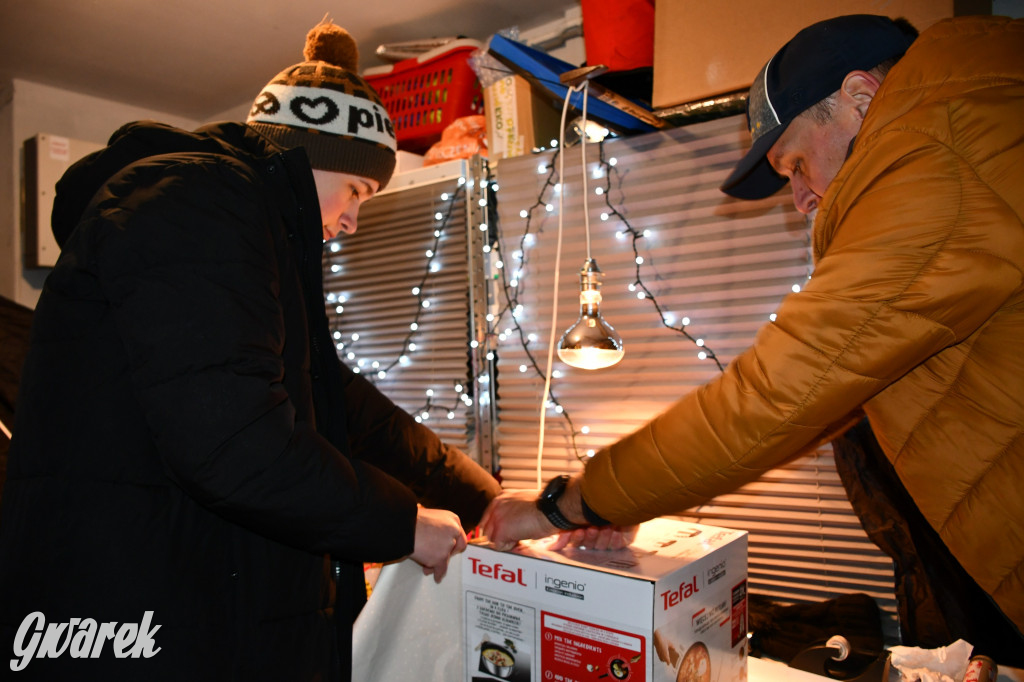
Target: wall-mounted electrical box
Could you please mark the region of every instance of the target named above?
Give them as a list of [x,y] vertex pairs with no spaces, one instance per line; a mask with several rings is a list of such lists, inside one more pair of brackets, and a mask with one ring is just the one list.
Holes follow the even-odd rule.
[[50,222],[56,183],[72,164],[86,155],[103,147],[101,144],[48,134],[39,134],[25,141],[24,150],[23,240],[25,260],[25,267],[52,267],[56,263],[60,250],[53,236]]

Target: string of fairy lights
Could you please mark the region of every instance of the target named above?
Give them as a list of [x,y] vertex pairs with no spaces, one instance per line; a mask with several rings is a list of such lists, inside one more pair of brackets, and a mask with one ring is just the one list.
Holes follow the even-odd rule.
[[[427,294],[429,277],[441,271],[440,248],[459,201],[466,193],[467,179],[460,176],[453,190],[442,192],[438,197],[441,207],[433,213],[433,240],[424,253],[425,258],[418,281],[410,290],[414,301],[412,318],[397,355],[388,362],[358,355],[358,343],[362,336],[359,332],[352,332],[346,339],[341,320],[347,301],[342,294],[332,291],[325,295],[333,326],[332,334],[339,357],[344,359],[353,372],[363,374],[373,383],[386,380],[395,367],[406,367],[412,364],[414,355],[422,349],[417,341],[423,316],[429,313],[433,302]],[[473,406],[472,390],[464,381],[454,378],[451,382],[454,396],[449,404],[442,403],[434,388],[425,389],[425,403],[410,411],[415,420],[422,423],[431,419],[434,412],[441,411],[448,420],[454,420],[460,410],[466,410]],[[337,254],[342,250],[339,241],[332,241],[328,247],[329,254]],[[335,273],[340,266],[331,262],[329,267]]]
[[[523,325],[527,316],[522,300],[526,287],[525,277],[530,251],[538,242],[536,222],[557,210],[553,198],[562,189],[556,162],[560,149],[554,148],[550,157],[538,164],[538,174],[545,175],[532,205],[520,209],[521,229],[517,237],[505,241],[498,218],[497,199],[499,187],[487,165],[483,165],[485,175],[474,188],[474,181],[460,176],[455,189],[438,195],[442,207],[433,213],[433,242],[426,252],[419,282],[411,290],[413,300],[410,304],[411,321],[397,357],[386,362],[359,356],[358,350],[359,332],[343,338],[341,319],[346,301],[336,292],[327,293],[328,310],[332,312],[336,345],[339,354],[355,372],[361,372],[374,382],[389,378],[392,372],[410,365],[420,347],[417,341],[423,316],[431,314],[431,299],[426,295],[428,279],[440,270],[438,254],[458,201],[464,196],[470,201],[468,190],[474,189],[484,218],[478,228],[484,233],[483,250],[489,265],[487,277],[497,281],[501,299],[493,301],[486,316],[486,339],[471,339],[472,352],[484,343],[488,361],[493,361],[500,345],[511,341],[518,344],[525,359],[518,368],[521,373],[532,372],[542,380],[546,378],[540,362],[533,351],[538,341],[538,334]],[[658,316],[659,323],[695,347],[698,359],[712,361],[720,372],[725,366],[703,337],[691,333],[691,319],[684,315],[678,320],[664,308],[644,278],[646,264],[642,252],[642,243],[653,236],[652,231],[636,229],[612,201],[612,187],[621,181],[616,157],[607,155],[604,140],[598,142],[598,158],[589,172],[599,183],[593,190],[605,204],[599,219],[617,223],[616,236],[621,240],[628,239],[635,267],[633,280],[626,286],[641,301],[648,302]],[[478,376],[469,381],[450,379],[454,397],[451,404],[444,404],[434,389],[427,389],[425,403],[412,412],[417,421],[427,421],[438,410],[450,420],[473,406],[472,381],[486,382],[489,376]],[[551,388],[546,398],[548,407],[565,422],[572,452],[581,462],[593,455],[593,451],[579,452],[577,437],[589,433],[587,425],[577,428],[569,412]],[[552,369],[552,379],[562,379],[562,370]],[[514,244],[511,253],[506,253],[505,243]],[[329,249],[336,253],[339,245],[331,243]],[[793,284],[792,291],[800,291],[800,284]]]

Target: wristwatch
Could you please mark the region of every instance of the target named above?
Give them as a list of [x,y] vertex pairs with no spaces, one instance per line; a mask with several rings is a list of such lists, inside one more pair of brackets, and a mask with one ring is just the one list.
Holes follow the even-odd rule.
[[537,507],[555,527],[564,530],[572,530],[583,527],[583,524],[576,524],[572,522],[559,510],[557,502],[565,492],[570,476],[566,475],[561,475],[549,480],[536,502]]

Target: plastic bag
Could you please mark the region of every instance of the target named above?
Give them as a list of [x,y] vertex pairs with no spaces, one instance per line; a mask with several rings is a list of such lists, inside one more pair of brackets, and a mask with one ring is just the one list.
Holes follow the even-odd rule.
[[427,150],[424,159],[424,166],[432,165],[455,159],[469,158],[477,154],[487,157],[487,142],[486,119],[484,115],[472,115],[458,118],[445,128],[441,135],[441,139]]

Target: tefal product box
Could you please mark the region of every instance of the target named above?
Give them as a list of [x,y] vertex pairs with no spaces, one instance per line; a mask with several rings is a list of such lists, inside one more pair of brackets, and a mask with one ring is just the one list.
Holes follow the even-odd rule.
[[747,532],[657,518],[641,525],[633,545],[617,552],[568,548],[555,552],[544,549],[551,540],[522,543],[512,552],[499,552],[484,545],[470,545],[461,557],[466,682],[509,680],[516,682],[745,682],[747,665]]

